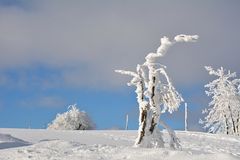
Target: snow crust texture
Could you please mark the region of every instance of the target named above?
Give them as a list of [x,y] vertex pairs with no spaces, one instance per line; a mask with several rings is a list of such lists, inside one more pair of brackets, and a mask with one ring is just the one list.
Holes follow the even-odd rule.
[[[222,135],[193,132],[189,132],[177,131],[176,134],[180,139],[182,147],[182,150],[178,151],[170,149],[167,145],[165,148],[137,148],[132,146],[133,143],[136,137],[136,131],[62,131],[40,130],[0,129],[0,141],[0,147],[4,143],[17,141],[35,143],[32,145],[20,147],[12,146],[12,148],[5,148],[0,149],[0,159],[3,160],[75,160],[149,160],[210,160],[214,159],[221,160],[240,160],[240,137]],[[169,141],[168,134],[164,130],[163,135],[164,140],[167,144]],[[7,134],[12,138],[11,140],[5,136]]]

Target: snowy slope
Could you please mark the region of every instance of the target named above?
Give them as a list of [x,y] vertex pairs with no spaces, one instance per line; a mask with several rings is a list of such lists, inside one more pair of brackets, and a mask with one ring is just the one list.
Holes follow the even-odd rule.
[[[132,147],[137,134],[136,131],[55,131],[43,130],[21,129],[0,129],[0,160],[26,160],[30,159],[35,160],[43,160],[47,159],[56,160],[120,160],[124,159],[135,160],[210,160],[214,159],[219,160],[240,160],[240,138],[231,136],[207,134],[206,133],[190,132],[186,132],[178,131],[177,134],[181,141],[182,147],[182,151],[172,151],[166,144],[166,148],[162,149],[158,149],[136,148]],[[165,141],[168,141],[166,132],[164,132]],[[13,145],[16,141],[19,145],[17,146]],[[10,144],[4,149],[3,149],[6,144]]]

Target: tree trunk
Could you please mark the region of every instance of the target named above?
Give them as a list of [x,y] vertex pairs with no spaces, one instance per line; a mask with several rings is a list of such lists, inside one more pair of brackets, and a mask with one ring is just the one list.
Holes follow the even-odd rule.
[[150,127],[148,128],[150,133],[151,143],[150,142],[151,147],[164,147],[164,143],[160,132],[158,128],[159,121],[160,115],[160,106],[156,106],[158,105],[155,100],[157,98],[155,97],[156,91],[156,78],[154,75],[150,80],[152,84],[152,88],[149,88],[151,92],[151,94],[149,98],[150,110],[151,117],[150,122]]
[[147,134],[147,124],[149,108],[150,108],[148,103],[145,101],[144,100],[144,81],[140,71],[138,71],[138,74],[141,79],[142,79],[139,83],[138,87],[136,91],[138,98],[137,96],[139,107],[139,123],[138,136],[135,143],[136,147],[137,146],[144,142],[143,141],[144,138]]
[[148,110],[149,106],[144,106],[146,107],[141,107],[140,115],[138,116],[140,116],[139,119],[140,123],[139,121],[139,132],[138,137],[136,141],[135,145],[140,145],[142,142],[145,135],[146,137],[146,132],[147,120]]
[[[151,119],[151,124],[149,130],[151,133],[152,134],[157,124],[156,118],[157,120],[158,118],[157,112],[156,110],[157,108],[154,100],[155,92],[155,85],[152,85],[151,91],[150,104],[152,108],[153,110],[154,108]],[[155,75],[153,78],[152,76],[152,83],[155,84],[156,79]]]
[[228,136],[229,133],[229,126],[227,120],[226,115],[224,115],[225,121],[225,127],[226,131],[225,131]]
[[80,123],[78,127],[77,126],[76,130],[81,130],[81,128],[82,124]]
[[239,121],[240,117],[240,113],[238,111],[238,114],[236,122],[236,132],[238,136],[240,135],[239,130],[239,124],[240,126]]
[[229,105],[228,104],[228,108],[229,110],[232,123],[233,133],[234,135],[236,132],[236,127],[235,122],[232,115],[233,114]]

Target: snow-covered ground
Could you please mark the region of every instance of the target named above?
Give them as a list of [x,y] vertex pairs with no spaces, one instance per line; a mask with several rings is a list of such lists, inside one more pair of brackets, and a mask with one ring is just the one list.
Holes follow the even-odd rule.
[[[44,130],[22,129],[0,129],[0,160],[47,160],[122,160],[126,159],[133,160],[213,160],[240,160],[240,137],[221,135],[217,135],[195,132],[188,132],[178,131],[177,134],[181,141],[182,146],[182,150],[176,151],[172,150],[167,146],[164,148],[153,149],[132,147],[137,134],[137,131],[56,131]],[[166,142],[168,141],[166,132],[164,132],[163,136]]]

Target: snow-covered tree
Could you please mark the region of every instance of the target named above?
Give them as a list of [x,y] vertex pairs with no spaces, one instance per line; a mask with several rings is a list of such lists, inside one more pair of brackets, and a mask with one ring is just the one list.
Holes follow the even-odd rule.
[[[234,112],[236,119],[235,117],[236,121],[236,132],[239,137],[240,135],[240,105],[238,109],[235,113]],[[238,85],[237,89],[238,87],[238,99],[240,102],[240,83],[239,85],[240,81],[239,83],[240,80],[238,79],[233,81],[235,82],[234,83]]]
[[136,86],[137,101],[139,105],[139,112],[140,110],[139,119],[139,127],[138,136],[135,143],[136,146],[151,147],[164,147],[163,140],[159,130],[158,126],[160,122],[169,132],[171,138],[171,142],[170,146],[177,149],[180,145],[178,139],[173,131],[164,123],[160,119],[161,114],[167,111],[171,113],[177,110],[183,100],[180,94],[176,90],[172,84],[166,72],[166,66],[160,64],[159,59],[165,55],[169,47],[178,42],[193,42],[198,39],[198,35],[184,35],[183,34],[175,36],[174,40],[170,41],[169,38],[165,37],[161,38],[161,44],[155,53],[149,53],[145,58],[146,61],[141,65],[137,65],[137,70],[135,72],[120,70],[115,71],[122,74],[133,76],[132,80],[127,84],[130,86]]
[[209,108],[205,109],[202,113],[207,114],[204,120],[200,120],[200,123],[204,124],[204,128],[208,130],[209,132],[214,133],[223,133],[228,134],[235,135],[239,134],[239,123],[240,101],[239,94],[237,88],[239,84],[240,79],[233,79],[236,77],[236,73],[231,73],[229,70],[226,74],[225,71],[222,67],[219,69],[215,70],[210,66],[206,66],[205,68],[209,73],[211,75],[217,76],[217,79],[214,80],[206,85],[205,86],[209,90],[205,92],[209,96],[211,96],[212,100],[209,104]]
[[90,130],[95,129],[95,125],[87,114],[87,113],[83,111],[79,111],[75,103],[74,105],[70,105],[68,108],[69,110],[61,114],[57,114],[56,118],[49,124],[47,129],[64,130]]

